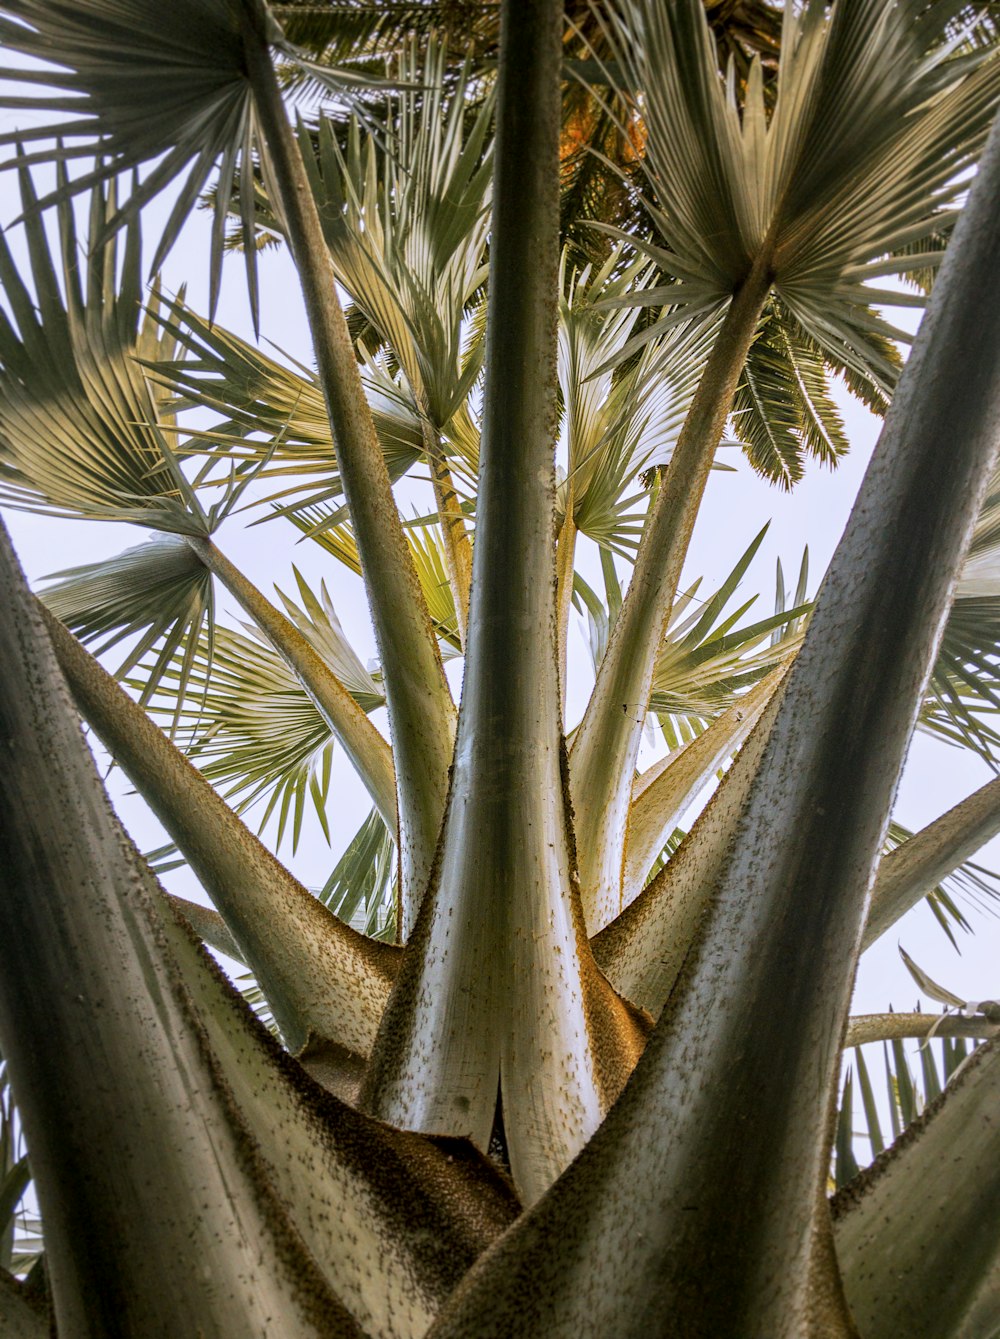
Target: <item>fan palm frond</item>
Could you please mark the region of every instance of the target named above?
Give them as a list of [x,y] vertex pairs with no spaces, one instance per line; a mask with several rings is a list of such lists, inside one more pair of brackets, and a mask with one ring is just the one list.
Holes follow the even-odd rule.
[[333,748],[332,732],[286,663],[249,627],[244,633],[217,627],[211,661],[204,640],[199,643],[188,675],[189,697],[178,701],[178,670],[166,672],[150,708],[153,714],[165,713],[187,727],[192,736],[186,751],[208,779],[218,786],[240,814],[262,799],[266,804],[258,828],[261,832],[276,812],[278,846],[282,842],[291,818],[293,850],[297,845],[309,801],[328,842],[327,804]]
[[316,150],[303,128],[299,137],[339,281],[394,351],[414,396],[439,432],[444,429],[479,372],[481,354],[467,356],[466,308],[483,281],[492,171],[492,95],[487,91],[470,125],[466,117],[466,101],[474,73],[466,66],[446,80],[446,50],[435,40],[421,57],[411,42],[401,66],[403,79],[419,88],[401,95],[383,146],[354,118],[343,150],[328,120],[321,125]]
[[395,893],[395,842],[377,811],[373,809],[349,843],[318,896],[335,914],[361,932],[373,938],[392,941],[395,937],[396,922]]
[[192,664],[201,636],[210,659],[214,632],[214,605],[211,573],[182,538],[166,534],[104,561],[85,565],[51,574],[53,583],[42,593],[45,604],[86,645],[97,642],[93,652],[99,655],[126,639],[135,639],[115,674],[122,678],[149,655],[140,702],[146,705],[158,690],[167,667],[177,662],[179,700],[187,694]]
[[[247,58],[248,44],[274,46],[284,59],[310,69],[330,87],[344,92],[372,84],[372,76],[326,66],[319,70],[287,40],[264,0],[176,0],[168,6],[152,6],[140,0],[5,0],[0,9],[0,40],[33,62],[16,71],[16,79],[43,90],[31,97],[0,95],[0,106],[46,114],[46,123],[33,129],[0,135],[0,145],[18,141],[51,142],[29,154],[30,162],[98,157],[97,167],[72,181],[65,177],[42,205],[73,195],[119,171],[151,165],[125,202],[103,224],[115,229],[179,176],[185,175],[151,265],[156,271],[218,165],[210,264],[210,310],[214,313],[219,288],[226,219],[238,175],[251,180],[256,160],[268,176],[271,163],[256,111]],[[244,239],[249,243],[255,228],[253,192],[240,195]],[[257,298],[255,247],[245,247],[249,294],[256,324]]]
[[733,427],[752,467],[766,478],[788,489],[802,477],[806,458],[811,456],[832,467],[848,451],[848,442],[839,412],[830,395],[826,365],[821,349],[774,300],[751,347],[732,407]]
[[1000,753],[1000,645],[1000,471],[993,478],[977,522],[946,624],[920,721],[924,728],[973,749],[994,765]]
[[[886,6],[879,0],[842,0],[831,9],[819,0],[784,8],[781,65],[773,113],[767,111],[761,60],[752,62],[742,106],[732,81],[719,77],[715,45],[699,0],[661,6],[648,0],[627,0],[614,44],[623,72],[620,97],[631,87],[643,87],[643,161],[649,214],[662,244],[644,250],[674,282],[663,285],[662,302],[698,310],[726,300],[763,255],[782,303],[815,343],[865,377],[892,378],[879,341],[903,335],[867,309],[874,303],[913,305],[923,298],[870,287],[884,276],[935,265],[941,252],[930,242],[963,188],[963,176],[983,144],[1000,93],[1000,63],[985,53],[971,55],[947,32],[962,7],[958,0],[927,6],[920,0]],[[914,258],[913,244],[928,240],[927,253]]]
[[641,534],[648,497],[636,481],[643,472],[668,461],[703,366],[712,333],[710,325],[677,325],[644,346],[640,353],[622,366],[621,353],[628,347],[637,318],[635,309],[620,305],[622,295],[639,293],[653,281],[653,270],[643,262],[624,264],[622,248],[616,248],[603,265],[569,273],[567,253],[562,260],[558,372],[563,405],[567,460],[566,478],[560,485],[559,514],[571,505],[574,527],[603,547],[631,559]]
[[[283,512],[326,502],[343,503],[343,491],[322,391],[309,369],[289,367],[215,323],[208,323],[180,301],[163,303],[167,313],[156,318],[176,343],[179,356],[144,361],[152,382],[162,390],[172,411],[178,415],[193,408],[207,409],[216,417],[210,427],[191,431],[190,448],[258,467],[258,480],[281,479],[284,485],[259,499],[264,502],[279,501]],[[383,359],[364,359],[362,381],[391,479],[396,482],[421,458],[423,439],[420,417],[409,390],[391,375]]]
[[[212,647],[203,633],[182,667],[179,655],[164,671],[148,709],[155,715],[167,715],[178,722],[188,755],[241,814],[261,800],[265,804],[258,829],[262,830],[275,814],[279,847],[291,822],[292,849],[297,846],[307,808],[311,804],[326,839],[330,839],[327,810],[334,738],[330,727],[289,665],[251,624],[242,631],[216,627]],[[317,596],[296,570],[300,606],[278,591],[288,614],[363,709],[370,712],[383,705],[385,698],[348,643],[324,585]]]
[[[804,633],[803,617],[810,607],[806,603],[776,610],[774,614],[749,623],[740,622],[759,597],[752,595],[732,611],[726,612],[766,534],[767,526],[754,539],[715,594],[707,600],[698,599],[699,579],[676,600],[657,661],[648,709],[657,717],[669,749],[675,748],[699,733],[711,719],[735,704],[739,696],[792,654]],[[574,581],[574,602],[586,615],[591,652],[596,668],[600,663],[621,597],[614,587],[617,579],[609,563],[604,567],[608,596],[607,605],[577,572]],[[644,714],[643,704],[622,704],[623,711]]]
[[[133,355],[142,347],[149,351],[156,336],[140,325],[142,288],[139,232],[134,219],[126,228],[123,249],[113,235],[92,246],[84,266],[71,204],[65,201],[58,207],[61,253],[58,267],[53,259],[41,219],[33,210],[36,197],[28,171],[22,168],[20,182],[35,295],[18,275],[5,237],[0,236],[0,275],[13,320],[0,310],[0,500],[22,509],[69,517],[132,522],[166,532],[208,534],[215,521],[202,508],[167,435],[172,421],[160,417],[160,407]],[[100,235],[115,210],[116,189],[96,184],[91,194],[91,233]]]
[[804,605],[782,610],[750,623],[740,622],[759,597],[753,595],[729,613],[727,609],[766,534],[767,526],[754,539],[715,594],[705,602],[696,598],[697,582],[676,600],[654,671],[650,708],[658,715],[669,741],[679,717],[695,725],[708,721],[735,703],[739,695],[790,656],[805,631],[801,626],[775,642],[772,635],[798,622],[805,611]]

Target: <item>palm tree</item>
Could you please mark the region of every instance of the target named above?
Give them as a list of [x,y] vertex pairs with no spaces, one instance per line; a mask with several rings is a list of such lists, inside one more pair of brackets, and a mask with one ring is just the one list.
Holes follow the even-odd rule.
[[[497,69],[487,19],[467,14],[470,47],[426,30],[426,5],[366,24],[362,6],[315,17],[255,0],[1,0],[0,30],[41,92],[1,99],[46,121],[13,136],[29,274],[0,237],[0,491],[11,507],[144,526],[155,537],[32,594],[3,548],[0,1043],[19,1109],[0,1104],[0,1316],[13,1335],[713,1336],[993,1336],[1000,1326],[996,1004],[954,1015],[847,1018],[858,954],[924,895],[951,907],[943,881],[1000,828],[998,781],[915,835],[887,825],[901,763],[916,723],[993,756],[995,709],[1000,190],[999,71],[990,30],[956,0],[813,0],[799,7],[726,6],[625,0],[569,17],[551,0],[503,3]],[[833,463],[847,446],[827,380],[837,369],[886,422],[855,510],[813,606],[800,588],[765,619],[727,608],[761,538],[708,601],[678,586],[695,518],[727,421],[759,471],[791,487],[807,453]],[[366,668],[347,640],[324,586],[272,603],[222,552],[216,532],[248,500],[363,577],[379,656]],[[242,249],[255,325],[259,246],[285,244],[300,276],[316,369],[290,367],[214,321],[224,251]],[[906,1131],[854,1177],[851,1091],[838,1095],[844,1044],[939,1034],[948,1086],[927,1061],[922,1112],[897,1057],[892,1115]],[[343,746],[372,810],[319,895],[303,886],[238,816],[259,799],[295,839],[309,805],[328,823],[333,741]],[[213,213],[208,315],[142,281],[141,211],[171,182],[177,199],[152,258],[155,272],[209,184]],[[110,808],[77,721],[86,721],[160,820],[215,910],[168,896]],[[620,190],[598,217],[608,243],[584,247],[571,223],[581,128],[617,140]],[[575,602],[590,626],[596,680],[581,721],[564,721],[568,621]],[[6,1226],[30,1174],[43,1218],[44,1254],[29,1272]],[[930,306],[903,370],[882,306],[925,302]],[[429,510],[405,520],[393,486],[417,473]],[[662,725],[666,755],[636,772],[646,716]],[[298,97],[323,89],[334,104],[291,123],[282,86]],[[252,983],[241,999],[202,944],[246,966]],[[215,620],[216,582],[245,614],[242,631]],[[878,1120],[860,1050],[856,1078],[876,1152]],[[603,595],[576,569],[585,544],[599,551]],[[685,834],[682,816],[723,766],[712,800]],[[116,678],[89,652],[128,644]],[[343,32],[377,43],[351,60]],[[914,967],[926,993],[957,1001]],[[40,200],[37,164],[56,164]],[[84,242],[74,206],[90,201]]]

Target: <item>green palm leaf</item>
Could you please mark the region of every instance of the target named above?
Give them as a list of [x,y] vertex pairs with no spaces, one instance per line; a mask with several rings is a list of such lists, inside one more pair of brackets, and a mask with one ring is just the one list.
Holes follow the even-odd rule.
[[302,602],[301,608],[276,587],[280,598],[290,619],[312,644],[348,691],[365,712],[372,712],[385,704],[385,697],[348,642],[336,613],[325,582],[321,583],[319,597],[314,593],[299,571],[293,567],[299,596]]
[[317,895],[336,915],[370,937],[394,941],[396,928],[395,887],[395,843],[379,814],[373,809],[349,843],[326,883]]
[[[212,645],[204,632],[165,668],[149,705],[153,714],[168,714],[187,736],[186,753],[241,814],[259,801],[265,803],[259,831],[275,816],[279,847],[290,825],[293,849],[297,846],[307,809],[312,806],[327,841],[330,837],[327,814],[333,745],[333,733],[293,671],[255,628],[246,624],[244,631],[216,627]],[[287,613],[366,712],[384,705],[384,695],[347,642],[324,584],[317,596],[294,568],[301,606],[278,591]]]
[[467,108],[473,77],[470,67],[447,71],[445,44],[436,39],[421,55],[412,41],[401,62],[401,77],[415,87],[400,96],[395,117],[378,138],[366,134],[358,117],[351,121],[344,150],[329,120],[321,123],[316,149],[304,129],[299,131],[302,149],[338,278],[356,305],[392,348],[414,397],[440,432],[461,405],[481,366],[481,341],[470,342],[464,314],[486,275],[483,260],[488,228],[492,167],[491,148],[492,96],[488,90],[470,119]]
[[654,671],[650,708],[657,714],[671,747],[682,737],[676,732],[682,720],[695,729],[734,704],[740,694],[787,658],[805,631],[801,627],[776,641],[773,635],[795,624],[807,607],[800,605],[749,623],[740,622],[759,597],[753,596],[728,613],[727,608],[766,533],[767,526],[755,538],[716,593],[704,603],[694,596],[700,582],[678,597]]
[[821,350],[775,300],[771,304],[749,353],[743,375],[734,397],[732,415],[735,435],[744,447],[750,464],[758,473],[788,489],[802,477],[807,455],[833,466],[849,448],[841,417],[830,395],[825,363]]
[[[1000,886],[996,873],[974,862],[967,861],[956,869],[926,895],[925,901],[943,931],[957,948],[953,926],[969,931],[971,927],[959,904],[963,900],[974,905],[980,910],[997,911],[990,903],[1000,899]],[[884,853],[894,850],[912,837],[914,833],[894,819],[889,825],[884,846]]]
[[947,620],[921,719],[921,726],[955,742],[971,747],[990,762],[995,761],[1000,750],[1000,734],[992,723],[1000,712],[1000,471],[993,478],[971,540],[969,551],[958,581],[955,598]]
[[[940,251],[933,242],[961,188],[961,174],[976,159],[1000,95],[1000,64],[983,53],[971,56],[948,41],[949,24],[963,9],[957,0],[927,6],[917,0],[887,6],[880,0],[842,0],[830,10],[819,0],[785,8],[776,104],[768,114],[759,61],[750,68],[744,104],[718,74],[715,48],[699,0],[661,6],[650,0],[626,0],[619,38],[612,39],[623,71],[619,96],[642,86],[648,211],[662,245],[642,248],[672,280],[660,291],[660,301],[698,311],[728,298],[762,253],[768,258],[776,292],[792,316],[822,349],[864,378],[891,379],[894,370],[882,353],[883,341],[900,333],[867,309],[874,303],[918,304],[923,298],[871,289],[871,280],[938,262]],[[926,239],[929,249],[916,262],[911,249]]]
[[177,700],[179,670],[167,671],[151,707],[152,714],[167,713],[192,733],[187,754],[241,814],[262,799],[266,803],[257,830],[261,832],[275,813],[279,847],[291,820],[293,850],[297,846],[308,803],[313,808],[325,837],[330,840],[326,810],[333,746],[331,731],[285,662],[250,628],[245,633],[217,627],[211,662],[204,641],[198,644],[188,676],[189,698]]
[[[157,317],[182,356],[147,360],[145,364],[154,383],[162,389],[174,414],[195,408],[207,409],[217,416],[211,426],[191,433],[190,445],[213,455],[258,466],[257,479],[290,481],[262,497],[263,502],[279,501],[283,512],[332,501],[342,504],[343,492],[322,391],[310,371],[285,365],[217,324],[205,321],[181,302],[164,302],[168,315]],[[392,481],[398,480],[420,459],[423,443],[419,413],[408,390],[390,375],[383,359],[367,359],[362,368],[362,380]]]
[[641,537],[648,497],[636,479],[645,471],[668,460],[699,378],[712,330],[685,326],[673,326],[661,338],[648,342],[635,358],[620,364],[637,322],[637,310],[622,306],[623,295],[640,293],[652,282],[653,272],[645,263],[623,264],[622,248],[616,248],[602,267],[567,273],[567,254],[562,259],[558,374],[564,409],[567,470],[559,491],[559,522],[570,504],[575,527],[602,547],[631,559]]
[[461,654],[455,598],[449,579],[446,561],[444,543],[439,525],[425,523],[418,526],[413,525],[407,528],[407,537],[417,573],[432,622],[441,641],[443,653]]
[[[58,210],[62,264],[54,263],[41,220],[33,210],[35,195],[26,169],[19,175],[35,295],[18,276],[5,238],[0,235],[0,275],[14,320],[0,312],[0,500],[22,509],[69,517],[131,522],[173,533],[209,534],[214,519],[203,510],[165,433],[173,423],[159,417],[159,406],[134,358],[137,349],[153,347],[157,337],[140,325],[142,287],[139,234],[136,222],[128,224],[122,256],[114,235],[93,247],[83,267],[71,204],[63,201]],[[91,231],[99,233],[115,209],[115,189],[96,186],[91,194]]]
[[[212,244],[210,310],[214,312],[220,281],[225,221],[238,175],[252,180],[255,159],[268,176],[271,161],[258,122],[247,64],[247,44],[275,46],[285,60],[307,65],[329,86],[342,91],[371,84],[372,78],[327,66],[317,70],[289,44],[263,0],[174,0],[164,7],[133,0],[5,0],[0,9],[0,36],[9,48],[48,65],[16,69],[15,78],[43,90],[30,98],[0,93],[0,106],[49,114],[43,127],[0,135],[0,143],[59,140],[29,154],[29,162],[99,157],[96,168],[71,182],[65,179],[43,205],[77,192],[124,169],[152,165],[127,202],[108,219],[107,227],[117,227],[180,175],[185,174],[153,260],[154,272],[176,239],[185,220],[218,164]],[[255,322],[257,306],[253,192],[244,192],[240,198],[249,290]]]
[[[424,517],[410,522],[405,531],[415,568],[434,628],[445,654],[460,652],[454,596],[448,578],[440,529],[431,518]],[[288,512],[289,518],[306,535],[356,575],[360,575],[361,567],[356,543],[350,523],[342,519],[342,509],[320,503],[300,506]]]
[[192,666],[201,636],[210,661],[214,634],[214,600],[211,574],[184,540],[172,535],[158,537],[107,560],[57,572],[41,598],[84,644],[98,642],[93,653],[101,654],[126,639],[135,639],[115,673],[122,678],[149,655],[140,701],[145,705],[154,696],[169,665],[177,664],[179,700],[187,694]]
[[[809,607],[801,603],[750,623],[740,622],[758,598],[755,594],[727,613],[727,607],[741,583],[766,533],[766,526],[754,539],[715,594],[707,600],[697,598],[700,579],[677,598],[657,661],[648,708],[657,718],[671,750],[700,732],[707,723],[738,701],[739,695],[790,656],[804,633],[802,617]],[[596,668],[600,663],[620,600],[613,568],[604,566],[611,611],[577,572],[574,579],[574,603],[585,612],[592,657]],[[644,704],[623,704],[623,709],[642,715],[647,708]]]

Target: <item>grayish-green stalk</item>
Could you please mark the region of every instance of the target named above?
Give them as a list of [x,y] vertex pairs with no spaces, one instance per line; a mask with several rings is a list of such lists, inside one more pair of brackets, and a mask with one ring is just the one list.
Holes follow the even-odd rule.
[[355,1336],[357,1329],[324,1282],[265,1175],[258,1150],[232,1118],[227,1096],[205,1051],[187,994],[179,989],[164,948],[156,905],[126,850],[63,686],[35,604],[2,536],[0,667],[5,687],[0,706],[4,783],[0,791],[0,896],[5,930],[0,940],[0,1042],[17,1092],[46,1230],[46,1252],[58,1333],[76,1336],[200,1334],[207,1339],[228,1339],[236,1332],[265,1339],[272,1316],[281,1316],[284,1336]]
[[622,864],[629,803],[643,721],[656,660],[714,456],[770,286],[769,259],[763,252],[734,295],[710,354],[647,524],[622,609],[617,619],[571,754],[572,797],[576,813],[583,908],[592,934],[622,911]]
[[923,897],[1000,831],[1000,778],[987,783],[887,855],[880,865],[863,934],[862,949],[867,948]]
[[453,744],[454,711],[434,633],[392,493],[389,476],[364,393],[354,349],[337,294],[334,271],[298,147],[290,127],[263,34],[247,34],[245,53],[257,111],[266,136],[274,174],[273,191],[299,275],[321,382],[332,426],[337,462],[356,537],[384,676],[396,774],[405,933],[426,886],[443,816]]
[[328,1043],[364,1058],[369,1052],[393,979],[385,964],[399,951],[366,938],[343,923],[295,879],[234,814],[206,780],[101,666],[43,606],[39,606],[59,661],[79,709],[166,828],[221,913],[247,964],[258,978],[292,1051]]
[[592,965],[577,898],[561,765],[561,730],[555,600],[555,362],[557,317],[559,89],[561,7],[556,0],[529,0],[503,9],[484,419],[468,644],[451,795],[436,874],[404,960],[371,1063],[364,1101],[373,1113],[410,1128],[466,1134],[484,1148],[491,1136],[499,1086],[512,1171],[521,1197],[533,1201],[592,1135],[638,1053],[632,1018]]
[[1000,1328],[1000,1130],[1000,1043],[993,1041],[975,1050],[946,1089],[889,1149],[838,1194],[833,1204],[836,1249],[850,1306],[865,1339],[986,1339]]

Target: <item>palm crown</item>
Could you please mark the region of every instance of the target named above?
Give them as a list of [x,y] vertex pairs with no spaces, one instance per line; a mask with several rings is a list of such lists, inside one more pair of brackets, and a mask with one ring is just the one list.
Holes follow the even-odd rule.
[[[995,781],[917,835],[888,824],[897,775],[915,723],[994,758],[997,688],[997,224],[1000,76],[990,25],[956,0],[715,6],[631,0],[584,8],[542,1],[487,7],[266,6],[262,0],[189,0],[162,10],[141,0],[1,0],[0,29],[40,92],[0,100],[48,119],[5,137],[19,184],[28,273],[0,235],[0,502],[53,516],[124,522],[155,532],[111,560],[59,571],[37,601],[5,557],[2,706],[10,779],[4,795],[6,945],[0,947],[0,1039],[22,1112],[44,1223],[45,1266],[0,1277],[0,1314],[22,1333],[97,1334],[642,1335],[992,1335],[999,1254],[966,1249],[997,1178],[995,1005],[958,1018],[847,1019],[856,955],[925,895],[950,933],[959,887],[992,888],[969,858],[1000,825]],[[810,455],[833,466],[848,446],[829,380],[836,373],[887,422],[856,510],[815,603],[806,576],[765,615],[736,596],[762,532],[716,592],[679,585],[693,525],[724,432],[779,486],[793,487]],[[328,591],[293,571],[273,604],[216,542],[245,505],[363,577],[378,653],[367,667],[347,639]],[[298,270],[316,364],[296,367],[215,321],[224,252],[242,249],[255,328],[259,247],[285,244]],[[348,756],[372,808],[318,894],[303,886],[238,816],[257,803],[294,852],[310,808],[330,839],[334,744]],[[157,271],[208,186],[212,210],[209,311],[143,283],[141,211],[172,182],[176,199],[151,261]],[[841,1047],[884,1037],[896,1045],[891,1114],[908,1135],[859,1177],[850,1131],[856,1083],[875,1153],[883,1141],[865,1060],[840,1094]],[[171,844],[143,861],[106,806],[61,683],[166,830]],[[940,1031],[946,1091],[921,1114],[899,1038]],[[565,719],[572,609],[586,616],[595,681],[580,720]],[[5,1097],[1,1206],[9,1218],[29,1175]],[[884,307],[923,304],[933,303],[905,369]],[[181,862],[193,869],[213,908],[169,897],[154,876]],[[967,1131],[971,1151],[947,1200],[935,1168]],[[199,940],[247,968],[243,1001],[212,967]],[[646,719],[662,728],[663,756],[637,770]],[[218,583],[241,610],[241,628],[216,616]],[[685,814],[715,778],[714,798],[685,832]],[[964,1004],[913,966],[923,991]],[[105,1072],[128,1089],[110,1108]],[[122,643],[112,675],[94,659]],[[927,1100],[942,1086],[925,1060]]]

